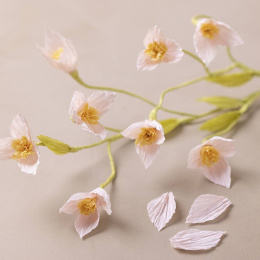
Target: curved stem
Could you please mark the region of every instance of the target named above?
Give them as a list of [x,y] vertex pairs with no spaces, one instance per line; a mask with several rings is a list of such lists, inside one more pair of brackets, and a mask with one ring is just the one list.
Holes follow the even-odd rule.
[[99,186],[101,187],[99,188],[103,188],[102,189],[106,187],[110,182],[112,182],[116,175],[115,165],[114,162],[111,151],[111,142],[108,142],[107,145],[107,150],[108,154],[111,167],[111,174],[107,180]]
[[109,127],[104,127],[105,129],[113,132],[122,132],[122,130],[117,129]]
[[230,60],[238,66],[236,67],[238,67],[244,70],[251,70],[250,68],[240,62],[237,61],[233,56],[229,47],[227,47],[227,53]]
[[212,18],[210,16],[204,15],[197,15],[193,17],[191,21],[194,25],[196,25],[198,21],[196,20],[206,18]]

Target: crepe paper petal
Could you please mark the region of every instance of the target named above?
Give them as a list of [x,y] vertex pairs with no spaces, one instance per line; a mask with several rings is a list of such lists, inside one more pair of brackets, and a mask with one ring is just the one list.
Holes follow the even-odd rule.
[[148,214],[151,221],[154,224],[158,231],[160,231],[170,220],[175,212],[176,208],[176,204],[174,198],[174,196],[172,192],[168,192],[163,194],[159,197],[153,200],[148,203],[147,208]]
[[187,218],[186,219],[186,223],[204,223],[204,222],[212,220],[216,218],[224,212],[231,204],[231,203],[228,198],[224,197],[225,196],[220,196],[209,194],[204,194],[195,199],[195,200],[192,205]]
[[170,245],[175,248],[177,249],[192,250],[207,250],[216,246],[219,242],[221,238],[226,232],[224,231],[204,231],[196,229],[190,229],[188,230],[184,230],[177,233],[174,237],[170,238]]
[[135,146],[137,154],[138,154],[146,170],[149,166],[150,166],[156,157],[157,154],[160,148],[157,144],[153,144],[149,145],[145,145],[141,146],[137,145]]

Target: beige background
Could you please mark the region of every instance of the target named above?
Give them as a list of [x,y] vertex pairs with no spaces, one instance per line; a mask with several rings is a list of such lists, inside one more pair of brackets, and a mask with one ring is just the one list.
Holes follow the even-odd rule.
[[[65,156],[57,156],[45,148],[41,148],[41,162],[36,177],[21,173],[14,161],[0,161],[0,260],[113,259],[214,259],[260,260],[259,185],[260,104],[259,100],[249,115],[229,136],[237,140],[237,154],[229,160],[232,165],[232,185],[230,189],[215,185],[204,178],[199,170],[186,170],[187,152],[202,141],[206,134],[198,130],[199,125],[186,126],[177,130],[168,137],[157,158],[149,169],[145,170],[134,150],[134,144],[123,139],[112,145],[118,174],[114,183],[105,188],[111,195],[113,213],[110,217],[103,213],[98,227],[82,242],[74,228],[74,216],[59,214],[58,210],[73,193],[93,190],[110,175],[110,169],[105,145]],[[198,14],[208,14],[234,27],[246,43],[232,52],[240,60],[256,69],[260,69],[259,49],[260,43],[260,2],[256,0],[198,1],[153,1],[86,1],[70,1],[0,0],[0,116],[1,120],[0,137],[9,136],[9,126],[13,117],[20,112],[26,117],[35,135],[44,134],[76,146],[93,143],[99,140],[72,124],[68,116],[68,105],[75,90],[80,90],[89,96],[93,91],[84,89],[63,72],[51,68],[36,48],[36,43],[42,44],[44,29],[49,28],[58,31],[72,40],[79,55],[78,69],[83,78],[90,84],[111,86],[135,92],[157,102],[160,94],[164,89],[190,79],[204,75],[203,67],[186,55],[178,64],[164,64],[151,72],[137,71],[135,66],[138,52],[143,49],[142,41],[149,28],[157,24],[170,38],[174,38],[185,49],[194,51],[192,40],[194,26],[189,22],[192,16]],[[165,100],[165,107],[188,112],[201,113],[213,108],[195,100],[202,96],[219,95],[242,97],[259,89],[259,79],[254,79],[243,87],[230,89],[203,82],[169,94]],[[168,240],[178,232],[192,227],[208,230],[226,230],[227,234],[218,247],[205,253],[179,251],[170,247]],[[234,204],[223,216],[208,224],[191,226],[184,222],[194,198],[205,193],[227,196]],[[111,110],[101,120],[106,125],[124,130],[130,123],[147,119],[151,107],[135,99],[119,94]],[[149,201],[167,191],[173,191],[177,204],[177,212],[165,229],[158,233],[147,216],[146,206]],[[218,56],[209,68],[217,69],[230,65],[224,49],[219,49]],[[168,114],[159,112],[159,119],[169,118]]]

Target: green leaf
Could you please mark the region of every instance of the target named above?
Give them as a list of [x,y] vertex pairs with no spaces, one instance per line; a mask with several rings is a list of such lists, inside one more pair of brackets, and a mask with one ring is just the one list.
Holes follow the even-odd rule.
[[164,121],[159,121],[159,123],[163,126],[164,132],[165,135],[172,131],[179,126],[180,122],[180,120],[179,119],[171,118],[172,119],[162,120]]
[[210,104],[214,105],[219,108],[222,109],[227,109],[236,108],[241,106],[244,104],[243,100],[239,99],[232,98],[220,96],[216,96],[214,97],[204,97],[197,100],[201,101],[206,102]]
[[214,83],[220,84],[227,87],[233,87],[242,85],[250,80],[253,76],[252,72],[243,72],[239,73],[234,73],[225,75],[215,76],[211,76],[205,79],[207,80]]
[[54,139],[51,138],[47,136],[40,135],[36,137],[41,141],[41,142],[44,146],[48,147],[51,151],[58,155],[61,155],[69,153],[71,150],[70,146],[58,140]]
[[225,129],[236,122],[239,118],[241,115],[242,114],[238,111],[230,111],[213,118],[205,122],[200,128],[200,130],[205,130],[213,132],[216,132],[221,131]]

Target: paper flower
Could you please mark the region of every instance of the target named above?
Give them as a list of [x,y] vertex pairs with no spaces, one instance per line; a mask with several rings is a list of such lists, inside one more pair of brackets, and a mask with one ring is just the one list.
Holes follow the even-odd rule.
[[144,120],[146,121],[134,123],[122,132],[121,133],[124,137],[132,139],[135,139],[135,146],[137,154],[139,155],[146,169],[147,168],[151,165],[151,164],[155,158],[159,149],[159,145],[163,143],[165,139],[164,135],[164,131],[162,125],[156,121],[154,120]]
[[218,196],[210,194],[204,194],[195,199],[194,203],[192,205],[187,218],[186,219],[186,223],[203,223],[207,221],[212,220],[216,218],[224,212],[231,203],[228,198],[226,198],[223,196]]
[[38,49],[40,49],[42,53],[47,59],[51,65],[57,69],[63,70],[63,71],[67,73],[71,73],[77,70],[76,66],[77,66],[78,55],[70,40],[67,39],[63,37],[63,36],[56,32],[48,30],[45,34],[45,42],[44,47],[39,47],[41,46],[37,45]]
[[227,25],[221,22],[215,20],[213,19],[205,18],[198,21],[195,32],[193,38],[195,49],[198,55],[207,66],[209,65],[211,61],[215,58],[217,51],[218,45],[227,46],[236,46],[244,43],[238,34],[231,28]]
[[112,211],[111,210],[111,206],[109,194],[102,188],[98,188],[88,193],[79,193],[73,194],[65,204],[60,208],[59,212],[67,214],[78,214],[75,223],[75,228],[81,238],[82,238],[89,233],[98,226],[100,215],[100,211],[101,209],[105,210],[108,215],[111,215]]
[[196,168],[201,167],[205,177],[214,183],[230,188],[231,180],[230,173],[231,175],[231,168],[229,164],[225,158],[233,156],[235,152],[235,141],[230,139],[226,139],[221,137],[213,137],[202,144],[197,146],[190,151],[188,161],[188,168]]
[[104,113],[106,113],[111,106],[114,100],[115,94],[114,92],[110,93],[105,91],[100,91],[94,92],[91,96],[86,99],[83,93],[76,90],[70,103],[69,114],[71,118],[75,123],[79,125],[85,130],[94,135],[100,136],[102,140],[106,137],[106,132],[103,126],[99,122],[99,120]]
[[168,192],[163,194],[159,197],[153,200],[148,203],[147,208],[148,214],[151,221],[154,224],[158,231],[160,231],[169,221],[172,217],[175,212],[176,208],[176,204],[174,198],[174,196],[172,192]]
[[207,250],[214,247],[219,243],[220,239],[226,232],[224,231],[204,231],[196,229],[188,229],[190,230],[186,230],[178,232],[175,236],[170,239],[170,243],[172,247],[179,249],[190,250]]
[[0,159],[12,159],[17,161],[18,165],[23,172],[30,174],[36,174],[36,171],[39,164],[39,154],[38,149],[32,139],[31,132],[27,122],[20,114],[17,114],[12,121],[10,128],[11,137],[4,138],[0,139]]
[[144,40],[145,50],[141,51],[138,56],[137,63],[137,69],[144,70],[152,70],[156,68],[158,64],[162,62],[167,63],[175,63],[181,60],[181,59],[184,54],[181,48],[178,43],[173,40],[167,39],[161,30],[156,26],[150,29]]

